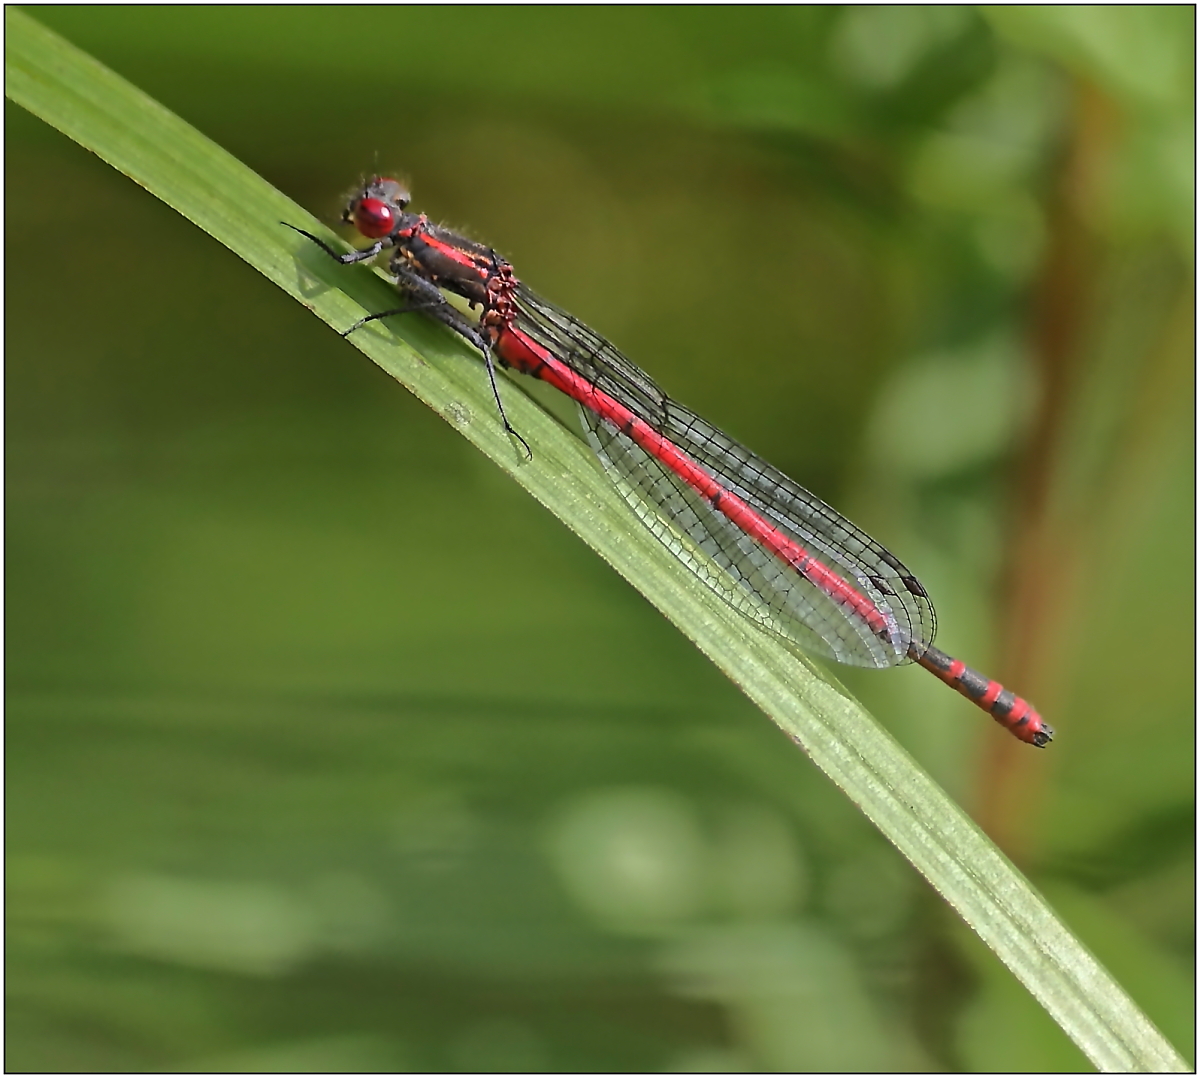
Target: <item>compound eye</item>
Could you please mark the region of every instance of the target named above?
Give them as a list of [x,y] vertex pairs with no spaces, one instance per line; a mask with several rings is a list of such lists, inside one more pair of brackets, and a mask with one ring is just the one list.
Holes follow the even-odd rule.
[[395,204],[398,208],[403,209],[410,203],[411,197],[406,186],[391,178],[382,177],[376,179],[371,185],[377,193],[387,200]]
[[395,226],[399,213],[395,207],[379,198],[367,197],[359,200],[353,208],[353,222],[360,233],[369,238],[383,238],[389,235]]

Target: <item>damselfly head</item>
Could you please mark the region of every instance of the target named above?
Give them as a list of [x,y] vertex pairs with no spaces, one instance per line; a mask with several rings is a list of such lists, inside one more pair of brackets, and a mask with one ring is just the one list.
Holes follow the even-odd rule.
[[411,198],[407,189],[395,180],[388,178],[375,178],[349,202],[343,214],[343,221],[354,225],[360,233],[369,238],[376,239],[387,237],[396,229]]

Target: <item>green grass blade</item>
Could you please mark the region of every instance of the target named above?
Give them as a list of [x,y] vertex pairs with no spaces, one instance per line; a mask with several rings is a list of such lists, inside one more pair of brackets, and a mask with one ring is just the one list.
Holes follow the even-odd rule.
[[[1039,1001],[1096,1066],[1106,1070],[1187,1071],[1188,1066],[994,845],[873,720],[836,685],[741,618],[690,574],[639,524],[599,470],[581,440],[569,433],[510,383],[503,385],[511,420],[537,450],[531,462],[502,433],[477,356],[449,333],[420,319],[404,319],[356,333],[352,342],[459,430],[637,587],[811,757],[920,871]],[[196,131],[86,55],[10,6],[7,15],[6,92],[10,98],[105,160],[209,233],[337,329],[389,304],[396,294],[369,270],[339,268],[305,240],[278,224],[285,220],[319,233],[324,230],[308,214]]]

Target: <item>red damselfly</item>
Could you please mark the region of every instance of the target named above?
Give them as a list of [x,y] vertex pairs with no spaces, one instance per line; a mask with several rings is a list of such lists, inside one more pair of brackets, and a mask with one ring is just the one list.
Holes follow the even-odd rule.
[[[546,382],[578,402],[590,446],[640,519],[692,572],[739,611],[792,644],[841,663],[878,669],[914,661],[960,692],[1023,741],[1042,748],[1054,734],[1028,702],[933,646],[936,621],[932,603],[920,582],[896,557],[833,509],[777,469],[669,397],[614,346],[572,316],[533,293],[495,251],[407,211],[410,195],[397,181],[377,177],[350,200],[343,217],[374,243],[362,250],[339,253],[312,234],[290,225],[343,265],[369,260],[389,250],[389,269],[404,299],[399,307],[367,316],[344,332],[395,314],[420,311],[443,322],[482,352],[503,427],[531,452],[507,419],[495,377],[495,362]],[[445,292],[456,294],[481,313],[475,322],[446,300]]]

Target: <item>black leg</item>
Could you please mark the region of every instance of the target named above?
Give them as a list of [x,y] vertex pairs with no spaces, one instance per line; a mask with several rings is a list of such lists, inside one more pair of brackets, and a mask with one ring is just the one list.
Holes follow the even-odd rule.
[[309,239],[327,254],[336,261],[344,265],[348,265],[371,260],[375,257],[387,246],[382,240],[378,240],[368,248],[363,250],[354,250],[340,254],[323,241],[310,233],[286,222],[279,222]]

